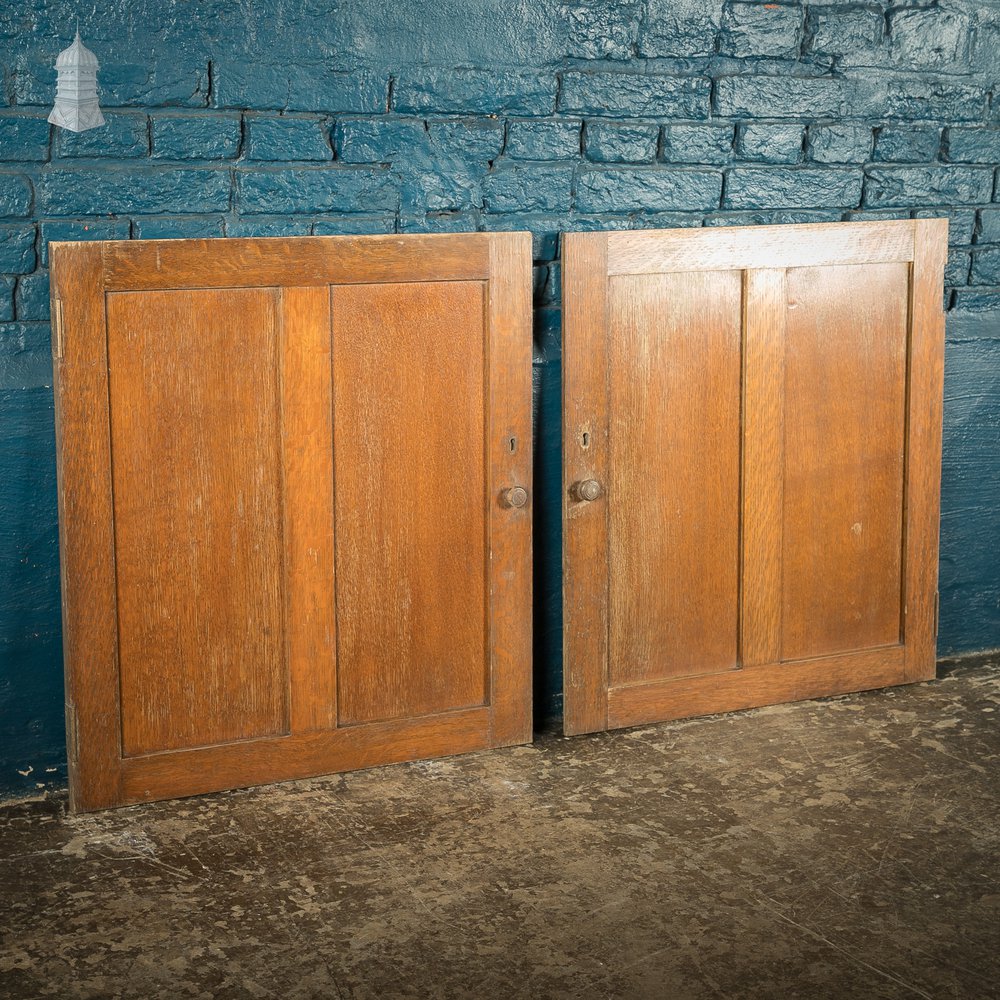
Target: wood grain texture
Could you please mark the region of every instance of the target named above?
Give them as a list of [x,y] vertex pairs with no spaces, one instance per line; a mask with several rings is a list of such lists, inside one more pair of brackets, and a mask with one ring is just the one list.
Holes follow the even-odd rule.
[[64,657],[66,680],[70,805],[75,811],[95,808],[121,800],[119,732],[120,724],[112,495],[104,293],[100,246],[95,244],[52,244],[51,249],[51,295],[61,308],[63,330],[61,358],[54,361],[54,370]]
[[[66,336],[55,338],[72,808],[96,808],[527,741],[531,724],[530,510],[500,507],[499,484],[531,487],[530,237],[525,233],[490,236],[307,240],[305,264],[297,263],[298,241],[198,241],[132,245],[124,255],[111,245],[57,245],[53,252],[53,307]],[[349,669],[338,678],[335,643],[346,635]],[[111,258],[116,272],[108,281],[101,262]],[[116,595],[115,533],[122,603]],[[346,695],[348,726],[337,728]],[[122,672],[118,664],[118,629],[123,635]],[[164,289],[187,280],[201,287]]]
[[489,274],[489,246],[493,237],[485,234],[355,236],[136,241],[109,241],[102,244],[107,289],[127,290],[200,287],[242,287],[268,285],[304,286],[309,285],[460,280],[485,280]]
[[[857,690],[932,676],[941,418],[941,287],[947,229],[940,221],[710,229],[567,237],[564,258],[564,407],[566,731],[572,733]],[[720,295],[709,291],[720,272],[744,270],[739,613],[739,668],[703,673],[727,616],[708,615],[691,645],[708,647],[710,655],[676,664],[677,676],[643,675],[634,669],[668,644],[657,630],[691,596],[685,591],[665,595],[672,583],[649,568],[668,559],[656,556],[656,491],[667,494],[705,461],[684,439],[661,448],[671,432],[669,407],[679,399],[689,426],[698,407],[683,397],[704,373],[686,374],[681,387],[670,384],[671,365],[683,364],[688,341],[656,360],[662,385],[644,395],[642,377],[613,381],[615,368],[638,363],[608,317],[607,288],[636,287],[643,279],[661,290],[657,334],[682,312],[684,337],[698,341],[700,314],[692,315],[685,297],[700,301],[705,316],[719,308]],[[596,506],[574,501],[569,491],[584,477],[604,481],[612,541],[594,529],[604,521],[592,517],[590,537],[577,529]],[[581,456],[579,432],[596,411],[602,426],[589,440],[610,444],[612,455]],[[606,646],[608,569],[612,580],[610,656]],[[648,560],[647,573],[632,573],[630,551]],[[636,501],[636,483],[656,484]],[[697,593],[700,565],[687,572]]]
[[[487,364],[489,483],[487,489],[488,511],[488,556],[489,642],[492,720],[491,746],[505,746],[532,741],[532,535],[533,503],[531,498],[533,450],[532,445],[531,396],[532,333],[531,238],[527,233],[498,234],[491,242],[490,279],[488,289],[488,355]],[[518,485],[528,490],[530,502],[519,508],[504,506],[499,499],[503,490]]]
[[740,466],[741,276],[739,271],[704,272],[614,277],[609,283],[608,336],[610,525],[609,686],[735,667],[737,660]]
[[784,459],[782,657],[785,661],[900,642],[908,276],[907,264],[851,265],[793,269],[788,272],[784,398]]
[[[563,485],[564,731],[569,735],[607,729],[608,605],[608,498],[607,233],[564,234],[563,239]],[[579,501],[573,494],[574,484],[590,478],[602,484],[604,492],[595,501]]]
[[936,602],[939,542],[944,349],[943,274],[947,253],[947,219],[915,221],[915,247],[910,286],[910,343],[907,433],[905,564],[903,600],[905,612],[903,632],[906,646],[906,680],[933,679],[936,669]]
[[254,785],[413,760],[439,758],[489,747],[490,712],[486,707],[415,719],[407,719],[336,730],[306,732],[294,735],[126,759],[122,765],[122,792],[124,800],[133,802],[185,796]]
[[741,493],[742,533],[740,661],[744,667],[776,662],[781,659],[782,611],[782,553],[784,466],[784,361],[786,330],[786,283],[784,270],[749,270],[744,272],[742,489]]
[[108,295],[108,353],[123,753],[127,756],[287,732],[287,680],[283,618],[284,590],[281,439],[277,297],[273,289],[119,293]]
[[706,676],[674,679],[657,683],[621,686],[609,692],[609,725],[615,728],[732,711],[876,688],[903,683],[903,648],[898,646],[798,661],[779,665],[763,665]]
[[724,269],[776,269],[829,265],[849,261],[857,263],[906,262],[912,259],[914,242],[912,223],[907,221],[887,221],[871,223],[835,223],[619,232],[608,233],[608,273],[612,275]]
[[333,290],[334,424],[339,720],[341,725],[423,715],[484,704],[488,689],[485,524],[486,507],[485,290],[481,281],[342,286]]
[[333,728],[337,723],[336,620],[334,584],[332,377],[330,293],[325,286],[283,288],[280,293],[282,446],[285,583],[285,633],[289,679],[289,724],[291,733]]

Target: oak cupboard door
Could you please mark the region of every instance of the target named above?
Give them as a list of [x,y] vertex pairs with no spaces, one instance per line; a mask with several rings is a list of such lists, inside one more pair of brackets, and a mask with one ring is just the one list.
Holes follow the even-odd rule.
[[53,245],[53,307],[68,737],[72,807],[84,810],[530,741],[531,735],[531,585],[530,236],[516,233],[487,235],[163,241]]
[[943,220],[566,235],[564,239],[564,723],[567,733],[586,732],[890,685],[934,677],[943,347],[942,286],[948,224]]

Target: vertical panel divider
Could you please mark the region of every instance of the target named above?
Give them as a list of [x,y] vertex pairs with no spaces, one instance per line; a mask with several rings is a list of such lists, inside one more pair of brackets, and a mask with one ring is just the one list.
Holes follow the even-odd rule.
[[337,726],[336,629],[334,598],[334,560],[331,311],[328,286],[281,288],[279,322],[282,420],[283,520],[285,527],[285,612],[289,693],[288,722],[291,733],[330,729]]
[[935,616],[939,530],[944,351],[943,273],[947,249],[947,219],[914,220],[914,254],[911,270],[907,434],[905,484],[903,630],[905,653],[904,675],[907,682],[933,678],[936,673],[936,639]]
[[[609,573],[608,505],[616,500],[609,494],[608,348],[608,234],[598,233],[564,235],[562,248],[563,270],[563,462],[564,732],[569,735],[608,729]],[[600,496],[588,502],[573,495],[574,484],[593,479],[601,486]]]
[[53,300],[60,303],[63,330],[54,364],[54,391],[56,415],[59,523],[69,764],[70,806],[74,811],[116,806],[122,799],[121,721],[116,590],[104,267],[101,243],[52,245]]
[[[532,476],[531,369],[532,365],[531,238],[528,233],[508,233],[491,236],[487,310],[487,481],[488,635],[494,653],[490,662],[491,746],[504,746],[530,742],[532,731],[531,700],[524,695],[532,686]],[[500,492],[518,485],[528,491],[529,502],[520,507],[503,506]]]
[[784,438],[784,359],[787,297],[785,271],[778,269],[744,270],[743,295],[743,335],[744,339],[742,437],[742,552],[740,582],[740,663],[746,667],[778,662],[781,655],[782,559]]

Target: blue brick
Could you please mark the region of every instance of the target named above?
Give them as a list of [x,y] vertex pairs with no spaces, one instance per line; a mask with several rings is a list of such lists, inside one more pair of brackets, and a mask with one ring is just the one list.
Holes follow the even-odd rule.
[[936,126],[886,125],[876,130],[873,159],[882,162],[915,163],[927,163],[937,156],[941,143],[941,129]]
[[17,389],[52,386],[50,327],[47,322],[7,323],[0,325],[0,390]]
[[947,159],[952,162],[990,163],[995,164],[1000,163],[1000,128],[974,128],[958,127],[949,129],[947,139]]
[[339,121],[335,130],[335,142],[338,158],[344,163],[391,163],[398,157],[402,157],[429,143],[428,129],[423,121],[418,119],[388,119],[361,120],[349,119]]
[[503,124],[496,120],[487,118],[482,119],[448,120],[428,120],[427,127],[433,154],[468,163],[482,163],[499,156],[503,143]]
[[872,153],[873,141],[872,129],[868,126],[856,125],[814,125],[809,127],[808,136],[808,148],[810,157],[813,161],[821,163],[862,163],[869,159]]
[[990,201],[993,188],[993,170],[988,168],[947,166],[916,167],[872,167],[868,169],[865,185],[865,204],[869,207],[904,207],[929,204],[972,204]]
[[696,4],[686,4],[662,1],[650,4],[642,24],[638,45],[639,55],[646,57],[672,57],[687,58],[712,55],[715,51],[716,37],[722,22],[723,0],[705,0]]
[[653,116],[660,118],[678,118],[699,119],[708,117],[711,86],[708,78],[642,74],[572,72],[563,72],[559,106],[561,112],[614,117]]
[[572,164],[549,164],[541,165],[505,164],[487,176],[483,183],[484,204],[489,212],[512,212],[555,211],[569,209],[571,200],[573,169]]
[[551,114],[555,108],[556,74],[521,70],[494,70],[430,68],[422,71],[414,69],[401,74],[394,88],[394,110],[404,114],[423,112],[538,115]]
[[219,108],[251,108],[259,110],[285,110],[330,113],[377,113],[386,111],[388,96],[388,76],[365,71],[343,72],[295,60],[277,65],[256,59],[247,60],[219,61],[215,63],[213,106]]
[[948,240],[950,245],[967,245],[972,242],[975,229],[976,213],[975,209],[961,209],[932,208],[916,210],[913,214],[913,218],[949,218]]
[[258,216],[248,218],[238,218],[227,223],[226,230],[227,236],[245,238],[302,236],[311,235],[313,228],[312,219],[301,217],[262,218]]
[[569,159],[580,154],[582,122],[578,120],[555,119],[551,120],[513,120],[509,122],[505,150],[506,155],[516,158],[534,160]]
[[805,210],[772,210],[768,211],[715,213],[704,218],[704,227],[710,227],[776,225],[810,224],[842,221],[843,213],[839,210]]
[[163,239],[219,237],[223,235],[223,221],[221,216],[200,216],[184,217],[155,216],[147,218],[135,218],[132,223],[132,234],[135,239]]
[[[173,57],[138,63],[121,64],[103,60],[99,73],[100,101],[102,108],[127,107],[143,108],[177,106],[200,106],[204,104],[208,88],[207,59],[185,55],[180,57],[175,53]],[[16,104],[51,108],[55,90],[54,58],[49,55],[39,61],[31,58],[20,60],[13,81]]]
[[50,242],[66,242],[128,239],[130,227],[127,219],[113,220],[97,220],[70,221],[64,220],[40,222],[40,232],[41,266],[48,267],[48,250]]
[[805,167],[794,168],[784,167],[740,167],[728,171],[723,207],[737,209],[853,207],[861,201],[862,169]]
[[246,154],[249,159],[260,160],[285,161],[331,160],[333,155],[323,123],[314,119],[246,116]]
[[482,203],[481,181],[486,168],[472,166],[458,162],[451,163],[447,171],[435,169],[434,160],[423,160],[419,163],[408,163],[393,172],[399,183],[400,209],[405,213],[412,214],[422,212],[448,212],[473,209]]
[[[969,283],[970,275],[970,255],[968,251],[951,249],[947,255],[944,277],[944,285],[949,286],[963,286]],[[996,284],[1000,281],[993,281],[977,282],[975,270],[973,267],[972,283]]]
[[44,321],[49,319],[50,306],[49,291],[49,277],[48,272],[41,271],[18,278],[15,296],[15,308],[18,321]]
[[582,171],[576,185],[576,208],[583,212],[646,211],[663,211],[680,210],[693,212],[717,206],[722,188],[722,175],[719,171],[657,167],[618,167],[614,168],[596,168]]
[[905,8],[889,12],[889,24],[893,59],[905,70],[945,70],[951,72],[965,72],[968,58],[969,40],[969,15],[940,7],[930,8]]
[[0,322],[8,322],[14,319],[14,292],[16,279],[12,276],[4,275],[0,277]]
[[479,231],[479,217],[477,212],[451,211],[446,212],[432,212],[415,215],[401,215],[399,221],[399,233],[466,233]]
[[983,117],[986,105],[986,91],[980,86],[947,83],[943,77],[897,76],[875,76],[870,79],[859,81],[855,86],[855,96],[851,110],[851,117],[889,118],[907,120],[949,120],[954,122],[977,121]]
[[152,117],[152,156],[159,159],[180,160],[190,159],[207,160],[231,159],[238,155],[241,139],[241,123],[239,115],[175,115],[158,116]]
[[970,288],[957,288],[953,310],[958,311],[976,313],[1000,313],[1000,288]]
[[225,211],[229,207],[231,179],[229,170],[172,167],[97,169],[78,167],[53,170],[39,177],[37,192],[40,211],[49,216],[68,216],[149,213],[188,213]]
[[803,16],[801,7],[759,2],[740,2],[736,0],[725,10],[720,37],[720,52],[731,56],[768,56],[776,58],[797,57],[802,33]]
[[3,114],[0,118],[0,161],[46,161],[49,157],[49,138],[50,126],[45,118]]
[[637,230],[653,229],[700,228],[703,224],[704,216],[702,212],[687,213],[683,212],[656,212],[638,211],[631,216],[629,228]]
[[810,10],[808,52],[836,57],[843,66],[868,66],[885,62],[885,51],[883,47],[885,22],[882,9],[874,5],[852,7],[826,7]]
[[28,178],[23,175],[7,173],[0,173],[0,217],[22,217],[28,215],[32,204],[32,189]]
[[715,98],[715,112],[726,117],[749,118],[798,117],[813,118],[835,118],[844,116],[850,104],[851,94],[850,86],[845,80],[826,78],[787,77],[754,75],[721,77],[716,83]]
[[982,210],[979,214],[979,225],[978,234],[976,239],[977,243],[1000,243],[1000,208]]
[[608,122],[592,121],[587,123],[585,133],[587,159],[602,162],[637,163],[652,162],[656,157],[660,127],[652,124],[620,124]]
[[627,59],[631,57],[638,33],[645,5],[638,0],[619,0],[611,6],[603,0],[577,0],[564,6],[568,29],[568,55],[575,58],[592,59]]
[[358,168],[325,167],[317,168],[265,169],[240,171],[238,175],[238,211],[244,215],[313,213],[320,212],[370,212],[397,208],[398,194],[394,180],[389,172],[381,168]]
[[704,125],[686,125],[670,124],[663,127],[663,158],[666,162],[721,165],[727,163],[732,158],[734,126]]
[[319,236],[382,234],[390,234],[395,232],[395,213],[385,213],[380,215],[355,214],[316,219],[313,225],[313,234]]
[[492,119],[428,121],[411,118],[384,118],[371,120],[342,119],[336,127],[335,140],[339,160],[348,163],[391,163],[401,159],[415,166],[424,165],[422,159],[444,157],[462,162],[477,162],[481,164],[498,156],[503,145],[503,123]]
[[989,285],[996,286],[1000,285],[1000,248],[990,248],[977,251],[972,255],[972,265],[969,283],[973,285]]
[[148,124],[145,115],[107,113],[105,126],[77,133],[58,128],[56,148],[60,157],[98,157],[119,158],[142,157],[149,154]]
[[737,154],[741,159],[772,163],[795,163],[802,159],[804,132],[802,125],[749,123],[740,127],[737,138],[736,149]]
[[35,240],[35,230],[33,225],[0,225],[0,273],[13,274],[22,274],[32,272],[36,265]]

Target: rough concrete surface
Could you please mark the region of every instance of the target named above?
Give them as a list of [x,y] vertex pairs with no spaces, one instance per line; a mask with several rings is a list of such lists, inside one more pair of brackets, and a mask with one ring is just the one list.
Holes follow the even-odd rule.
[[575,739],[544,736],[533,746],[79,816],[67,816],[62,798],[0,810],[0,993],[3,997],[396,998],[837,998],[984,998],[1000,996],[1000,657],[944,665],[942,679],[928,684]]

